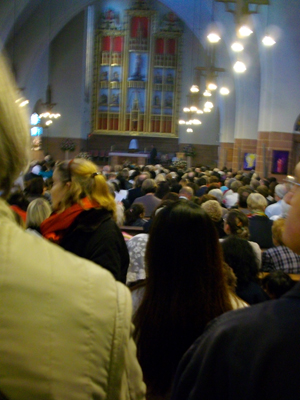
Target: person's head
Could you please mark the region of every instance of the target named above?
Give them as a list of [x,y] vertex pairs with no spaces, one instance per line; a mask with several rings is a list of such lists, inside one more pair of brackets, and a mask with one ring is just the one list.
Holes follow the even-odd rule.
[[135,188],[137,188],[141,187],[144,181],[145,180],[150,177],[150,175],[147,171],[146,173],[143,173],[136,176],[135,181],[135,185],[134,183]]
[[230,210],[227,215],[226,218],[224,225],[224,230],[226,234],[230,235],[234,235],[244,239],[248,240],[250,236],[249,227],[249,222],[247,217],[245,214],[238,210]]
[[258,263],[253,249],[249,242],[246,240],[233,235],[227,238],[221,243],[223,251],[224,260],[233,270],[237,278],[239,286],[246,286],[249,282],[257,280],[258,270]]
[[221,190],[219,189],[210,189],[208,193],[216,198],[219,203],[221,204],[223,199],[223,194]]
[[203,203],[202,202],[201,208],[204,209],[204,210],[212,220],[212,221],[217,222],[222,218],[222,209],[218,201],[216,200],[209,200]]
[[164,196],[162,200],[164,201],[165,200],[177,201],[179,198],[179,194],[175,192],[170,192],[168,193]]
[[8,69],[4,56],[0,54],[0,143],[0,149],[1,153],[0,162],[0,187],[1,197],[7,197],[14,182],[22,171],[29,165],[30,140],[28,119],[25,113],[24,109],[20,108],[16,102],[17,98],[17,89],[12,75]]
[[38,198],[32,201],[31,201],[27,209],[26,220],[26,226],[27,228],[38,229],[40,228],[41,223],[51,215],[52,210],[49,203],[46,199],[42,198]]
[[277,184],[279,185],[276,185],[274,190],[275,196],[275,200],[277,201],[282,200],[287,192],[287,190],[286,186],[282,184]]
[[[178,201],[162,208],[155,217],[151,227],[145,255],[146,271],[148,276],[144,296],[142,302],[134,317],[134,321],[136,328],[135,335],[137,343],[138,357],[143,370],[145,381],[148,385],[150,391],[163,395],[168,391],[178,363],[185,351],[202,332],[207,323],[215,316],[231,308],[228,297],[228,290],[226,285],[217,233],[212,222],[205,212],[198,206],[190,202]],[[197,257],[197,252],[201,247],[201,257]]]
[[256,189],[258,193],[265,197],[266,199],[269,195],[269,190],[268,186],[264,185],[259,185]]
[[252,193],[248,196],[247,200],[247,204],[248,208],[252,211],[262,211],[264,212],[268,204],[266,198],[262,195],[258,193]]
[[27,185],[25,191],[25,193],[29,196],[33,195],[42,196],[42,195],[44,191],[44,187],[45,187],[43,178],[41,176],[37,176],[37,177],[30,180]]
[[200,178],[196,181],[196,182],[199,187],[204,186],[208,185],[207,184],[207,179],[206,177],[202,177]]
[[170,192],[169,182],[166,181],[162,181],[157,184],[156,197],[160,198],[161,199],[167,194]]
[[29,202],[23,191],[19,190],[13,193],[10,193],[7,199],[8,204],[17,206],[24,211],[26,211],[29,204]]
[[69,161],[64,161],[57,164],[53,174],[53,186],[51,190],[52,206],[54,211],[61,212],[67,208],[77,203],[81,204],[83,198],[87,197],[92,201],[98,202],[98,206],[113,212],[114,217],[116,217],[116,204],[114,198],[111,194],[107,183],[104,177],[97,170],[97,166],[90,161],[83,159],[77,158]]
[[247,200],[248,196],[252,193],[254,193],[254,190],[249,186],[243,186],[238,189],[239,200],[238,201],[239,207],[243,208],[247,208]]
[[235,180],[235,181],[231,183],[230,189],[235,193],[239,191],[238,190],[241,186],[242,188],[242,182],[238,180]]
[[275,246],[280,246],[284,245],[283,240],[283,234],[285,226],[285,219],[281,218],[275,220],[272,225],[272,239]]
[[157,186],[154,180],[152,179],[145,179],[142,184],[141,190],[143,195],[145,195],[149,193],[155,193]]
[[258,179],[252,177],[250,184],[250,186],[254,189],[252,190],[257,190],[258,186],[260,186],[260,184],[259,180],[256,180]]
[[143,204],[139,203],[135,203],[131,205],[131,206],[125,213],[125,225],[130,225],[140,218],[143,218],[145,214],[145,208]]
[[191,200],[193,196],[194,192],[192,188],[188,186],[185,186],[181,188],[179,192],[179,196],[181,197],[185,197],[186,199]]
[[262,279],[262,286],[271,299],[277,299],[284,295],[286,292],[293,288],[296,282],[292,280],[292,279],[288,274],[283,271],[279,270],[280,271],[273,271],[271,272],[266,276]]

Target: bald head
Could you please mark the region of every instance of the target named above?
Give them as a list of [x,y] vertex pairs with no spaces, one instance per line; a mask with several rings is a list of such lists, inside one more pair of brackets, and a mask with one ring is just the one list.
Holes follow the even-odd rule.
[[180,197],[184,197],[188,200],[191,200],[194,194],[193,190],[192,188],[188,186],[184,186],[184,188],[183,186],[181,190],[180,188],[179,195]]

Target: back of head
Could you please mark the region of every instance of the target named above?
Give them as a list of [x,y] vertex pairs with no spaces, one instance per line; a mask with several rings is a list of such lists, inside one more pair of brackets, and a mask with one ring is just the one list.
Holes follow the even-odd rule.
[[247,199],[247,203],[248,207],[252,210],[264,211],[268,204],[266,198],[262,195],[258,193],[253,193],[249,195]]
[[150,193],[155,193],[156,189],[156,184],[154,180],[152,179],[145,179],[142,184],[142,192],[144,195]]
[[230,189],[234,192],[236,193],[241,186],[242,186],[242,182],[238,180],[235,180],[235,181],[231,183]]
[[284,197],[287,192],[287,190],[286,186],[282,184],[277,184],[279,185],[276,185],[275,189],[275,193],[278,198],[281,199]]
[[42,198],[38,198],[30,202],[30,203],[27,209],[26,222],[26,226],[27,228],[38,229],[43,221],[50,216],[52,211],[50,205],[46,199]]
[[[141,304],[134,317],[137,341],[138,357],[144,373],[144,378],[151,392],[163,395],[168,391],[178,363],[184,353],[196,338],[202,333],[205,326],[212,318],[231,308],[229,301],[220,252],[217,233],[212,222],[205,212],[198,206],[190,202],[179,201],[166,206],[155,216],[150,231],[145,258],[148,277],[144,297]],[[197,257],[196,252],[201,247],[201,257]]]
[[284,295],[285,293],[294,287],[295,283],[289,275],[283,271],[273,271],[270,273],[262,279],[262,285],[264,289],[272,299],[277,299]]
[[0,162],[0,189],[2,197],[6,197],[9,193],[14,181],[18,176],[25,169],[29,162],[29,145],[30,141],[28,120],[22,108],[20,108],[16,102],[17,98],[17,90],[12,76],[8,69],[3,55],[0,55],[0,143],[0,149],[1,153]]
[[194,192],[192,188],[188,186],[185,186],[181,188],[179,192],[179,196],[183,196],[188,198],[190,200],[192,197],[194,193]]
[[269,196],[269,190],[267,186],[265,185],[262,185],[258,186],[256,190],[257,190],[257,192],[266,198]]
[[247,199],[250,194],[254,192],[254,190],[250,187],[252,186],[243,186],[238,189],[239,199],[239,206],[242,208],[247,208]]
[[230,230],[230,234],[235,235],[243,239],[244,239],[248,240],[250,236],[249,227],[248,229],[249,224],[249,220],[245,214],[238,210],[230,210],[226,217],[226,224],[228,224]]
[[139,217],[140,219],[140,215],[145,213],[145,208],[143,204],[139,203],[135,203],[131,205],[131,206],[125,213],[125,223],[126,225],[130,225],[135,222]]
[[256,257],[253,249],[249,242],[246,240],[233,235],[224,240],[221,244],[222,246],[224,259],[227,264],[232,268],[236,276],[238,281],[238,285],[244,286],[248,284],[249,282],[257,280],[258,270],[258,266]]
[[222,209],[218,201],[216,200],[209,200],[204,203],[202,203],[201,207],[202,207],[212,220],[212,221],[217,222],[222,218]]
[[285,219],[281,218],[277,219],[278,220],[273,221],[272,228],[272,236],[273,242],[275,246],[282,246],[284,245],[283,240],[283,235],[285,224]]
[[107,182],[103,175],[97,171],[97,166],[92,162],[85,159],[77,158],[72,160],[60,162],[56,167],[60,177],[60,180],[64,183],[70,182],[70,187],[65,197],[61,202],[61,211],[76,203],[81,204],[81,200],[86,197],[98,203],[100,207],[104,208],[112,212],[116,219],[116,204],[114,198],[110,192]]
[[216,198],[220,204],[222,203],[223,195],[222,191],[219,189],[213,189],[208,192],[208,193]]

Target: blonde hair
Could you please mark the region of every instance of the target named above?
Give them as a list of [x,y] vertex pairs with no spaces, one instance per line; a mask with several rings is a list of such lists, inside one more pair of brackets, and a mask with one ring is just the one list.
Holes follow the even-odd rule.
[[218,222],[222,217],[222,209],[218,201],[216,200],[209,200],[204,203],[201,204],[201,208],[205,209],[204,210],[214,222]]
[[278,244],[278,245],[282,246],[284,245],[283,240],[282,238],[285,226],[285,219],[281,218],[280,218],[276,220],[275,220],[272,225],[272,238],[275,245],[275,241],[277,246],[277,242]]
[[268,204],[266,198],[262,195],[258,193],[252,193],[248,196],[247,201],[247,206],[252,210],[257,210],[264,211]]
[[26,118],[24,109],[20,108],[16,102],[17,98],[17,91],[13,77],[7,66],[4,56],[0,54],[0,143],[1,154],[0,161],[0,188],[2,192],[2,196],[6,197],[9,193],[13,183],[20,173],[25,170],[29,163],[30,138],[29,131],[29,118]]
[[37,198],[29,203],[27,210],[26,219],[26,227],[29,228],[39,228],[41,224],[44,220],[50,216],[52,211],[49,203],[46,199],[42,198]]
[[110,192],[108,185],[103,175],[97,171],[97,166],[91,161],[84,159],[77,158],[72,160],[58,163],[56,169],[60,177],[60,180],[64,183],[71,182],[70,187],[60,205],[60,212],[64,211],[67,208],[77,203],[82,205],[82,199],[86,197],[97,202],[100,208],[104,208],[112,212],[115,220],[116,220],[116,204],[114,198]]

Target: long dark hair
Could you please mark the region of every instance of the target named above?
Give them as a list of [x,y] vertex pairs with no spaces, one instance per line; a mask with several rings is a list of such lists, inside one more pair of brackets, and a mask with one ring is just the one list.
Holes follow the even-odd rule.
[[178,201],[163,208],[155,217],[151,228],[145,256],[147,274],[147,278],[144,296],[139,308],[134,316],[134,322],[136,327],[135,334],[139,361],[143,370],[145,382],[148,386],[149,393],[160,395],[165,395],[170,389],[176,368],[181,358],[185,352],[194,341],[203,331],[207,323],[224,312],[232,309],[225,280],[217,232],[212,222],[206,213],[197,205],[191,202]]

